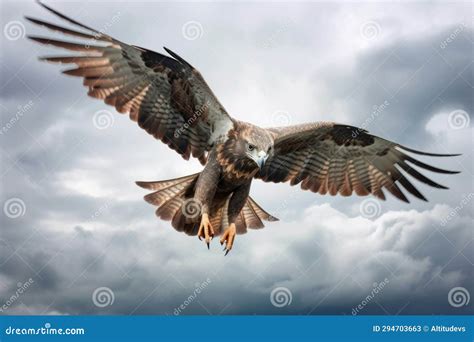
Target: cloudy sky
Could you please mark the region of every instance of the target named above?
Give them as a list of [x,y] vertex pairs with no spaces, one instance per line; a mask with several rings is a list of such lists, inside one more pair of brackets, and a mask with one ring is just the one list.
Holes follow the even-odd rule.
[[138,128],[126,116],[116,115],[100,127],[93,118],[114,109],[87,97],[80,80],[59,74],[60,66],[40,63],[36,57],[55,53],[51,48],[39,46],[25,39],[24,34],[50,34],[24,21],[23,14],[60,22],[33,2],[2,1],[0,70],[1,154],[0,314],[465,314],[473,311],[467,297],[474,294],[472,125],[474,77],[472,3],[440,3],[240,3],[88,2],[54,2],[53,7],[123,41],[160,51],[164,45],[179,53],[200,70],[230,114],[265,127],[324,120],[362,126],[375,134],[417,149],[441,153],[463,153],[460,157],[445,159],[421,158],[437,166],[462,171],[457,175],[429,175],[451,190],[438,190],[416,184],[430,201],[405,204],[390,197],[385,203],[371,198],[324,197],[282,184],[253,183],[251,195],[280,221],[237,238],[233,251],[225,258],[216,241],[209,252],[202,242],[179,233],[155,217],[154,208],[142,200],[145,192],[133,183],[137,180],[162,180],[201,171],[198,161],[187,162]]

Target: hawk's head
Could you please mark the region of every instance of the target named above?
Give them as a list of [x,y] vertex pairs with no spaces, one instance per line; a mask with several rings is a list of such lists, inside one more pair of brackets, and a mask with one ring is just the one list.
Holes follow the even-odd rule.
[[238,122],[235,128],[229,132],[227,140],[217,148],[219,162],[223,167],[226,172],[230,172],[238,177],[251,178],[262,168],[266,161],[273,151],[273,138],[267,130],[252,125],[247,123]]

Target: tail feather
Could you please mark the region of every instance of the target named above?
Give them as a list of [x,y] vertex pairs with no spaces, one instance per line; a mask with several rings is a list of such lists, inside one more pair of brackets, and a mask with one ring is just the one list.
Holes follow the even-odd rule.
[[177,194],[177,196],[169,199],[156,210],[156,215],[162,219],[166,221],[171,221],[175,215],[181,208],[182,202],[183,204],[183,199],[178,196],[181,194]]
[[[248,229],[260,229],[265,227],[263,221],[278,221],[278,218],[271,215],[264,210],[249,196],[245,204],[240,213],[237,217],[235,222],[236,226],[237,234],[245,234]],[[221,208],[212,216],[210,220],[215,230],[216,235],[220,235],[224,229],[228,227],[228,219],[227,215],[228,201],[226,201],[225,205]]]
[[136,184],[141,187],[146,189],[153,190],[163,190],[170,187],[175,186],[178,184],[186,183],[188,184],[192,182],[199,174],[200,173],[196,173],[191,175],[178,178],[165,180],[161,181],[155,181],[149,182],[141,181],[137,181]]
[[[198,230],[201,217],[200,215],[190,217],[183,212],[183,206],[185,202],[194,196],[194,186],[200,173],[198,173],[187,176],[168,180],[147,182],[139,181],[135,183],[145,189],[153,190],[153,192],[143,197],[147,202],[158,207],[156,211],[156,215],[163,220],[170,221],[172,225],[177,231],[184,232],[189,235],[197,235]],[[260,229],[264,227],[263,221],[277,221],[278,219],[269,214],[264,210],[249,196],[242,210],[236,220],[236,229],[238,234],[245,234],[248,229]],[[216,235],[220,235],[228,225],[227,211],[229,199],[227,199],[210,213],[210,220]]]
[[262,208],[249,196],[247,202],[252,209],[254,210],[255,214],[256,215],[260,218],[266,221],[272,222],[279,221],[279,219],[273,216],[267,212]]
[[210,222],[213,228],[216,235],[217,236],[221,235],[222,234],[224,229],[228,226],[226,223],[226,217],[228,216],[223,214],[227,212],[227,200],[225,204],[225,205],[215,211],[210,217]]

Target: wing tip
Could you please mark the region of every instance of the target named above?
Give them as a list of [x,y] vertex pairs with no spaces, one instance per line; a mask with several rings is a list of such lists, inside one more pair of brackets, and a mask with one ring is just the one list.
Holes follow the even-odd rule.
[[145,189],[149,189],[149,182],[143,181],[135,181],[135,184],[140,187]]
[[266,221],[271,222],[275,222],[280,221],[280,219],[272,215],[269,215],[267,219],[266,220]]
[[409,148],[405,146],[401,145],[396,145],[400,148],[406,151],[420,155],[423,155],[437,157],[455,157],[463,155],[461,153],[449,154],[442,154],[426,152]]
[[22,17],[24,18],[24,19],[31,22],[35,23],[35,22],[38,20],[34,18],[26,15]]
[[195,69],[190,63],[185,60],[180,56],[176,53],[164,46],[163,45],[163,49],[174,58],[178,61],[186,65],[192,69]]

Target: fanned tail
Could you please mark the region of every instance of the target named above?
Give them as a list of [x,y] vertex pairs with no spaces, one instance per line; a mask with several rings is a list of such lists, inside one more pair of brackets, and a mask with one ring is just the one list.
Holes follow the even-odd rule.
[[191,175],[179,178],[167,180],[147,182],[137,181],[136,184],[144,189],[156,190],[143,198],[149,203],[158,207],[156,211],[156,215],[163,220],[172,222],[172,226],[177,230],[185,233],[189,235],[196,235],[199,227],[200,217],[199,213],[196,215],[185,215],[183,207],[188,199],[192,199],[194,192],[194,187],[200,173],[196,173]]
[[[156,211],[156,215],[163,220],[171,221],[172,225],[177,231],[184,232],[189,235],[197,235],[201,218],[200,212],[197,201],[193,199],[195,186],[199,173],[187,176],[168,180],[147,182],[137,181],[136,184],[143,188],[155,191],[143,197],[147,202],[158,207]],[[263,209],[249,196],[235,223],[238,234],[245,234],[248,229],[260,229],[264,227],[263,221],[278,221],[278,219],[268,213]],[[216,235],[220,235],[228,225],[227,211],[229,198],[223,204],[213,209],[210,215],[210,221],[214,229]]]
[[[268,213],[263,209],[249,196],[245,204],[237,218],[235,223],[236,225],[237,234],[245,234],[248,229],[260,229],[265,227],[263,221],[270,221],[268,222],[278,221],[279,219]],[[229,199],[227,199],[224,204],[213,213],[212,214],[210,220],[216,234],[219,235],[229,226],[227,212]]]

